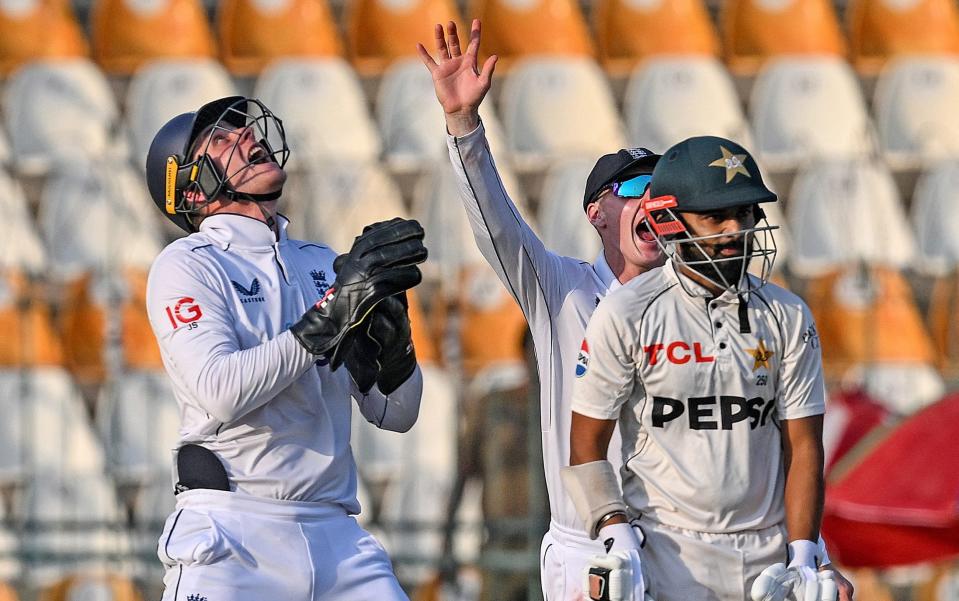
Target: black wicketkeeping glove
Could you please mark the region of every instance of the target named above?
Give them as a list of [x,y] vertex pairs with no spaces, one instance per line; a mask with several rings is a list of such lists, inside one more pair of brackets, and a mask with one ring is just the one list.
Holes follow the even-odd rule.
[[384,300],[376,306],[372,314],[351,336],[350,347],[346,354],[345,363],[358,387],[364,394],[370,390],[375,382],[382,394],[389,395],[411,376],[416,366],[416,359],[412,341],[407,298],[404,292]]
[[321,355],[329,360],[331,369],[335,370],[343,361],[342,347],[350,331],[364,321],[376,305],[384,299],[417,285],[423,277],[416,265],[425,261],[428,253],[422,242],[424,235],[423,229],[417,221],[397,218],[389,221],[376,223],[366,227],[361,235],[356,238],[349,253],[338,256],[334,262],[335,280],[322,299],[291,327],[292,333],[304,348],[315,355]]

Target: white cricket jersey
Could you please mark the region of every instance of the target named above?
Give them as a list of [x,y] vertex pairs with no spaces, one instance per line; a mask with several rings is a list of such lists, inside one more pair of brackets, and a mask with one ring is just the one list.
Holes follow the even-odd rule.
[[796,419],[824,413],[825,393],[818,338],[809,309],[799,297],[771,283],[750,294],[743,309],[737,296],[729,290],[714,300],[706,289],[677,273],[671,260],[665,266],[634,279],[603,301],[591,319],[586,336],[590,360],[584,374],[575,382],[572,410],[595,419],[618,419],[623,438],[622,451],[626,468],[622,474],[625,500],[631,509],[666,525],[703,532],[726,533],[770,527],[784,520],[784,470],[782,463],[780,420]]
[[408,417],[390,429],[408,428],[416,417],[422,386],[419,370],[387,399],[374,387],[367,396],[359,392],[344,366],[334,372],[298,344],[289,329],[323,294],[336,278],[332,266],[336,253],[325,245],[287,239],[287,219],[278,215],[279,237],[263,222],[236,214],[217,214],[202,220],[199,231],[168,245],[151,266],[147,288],[148,313],[181,412],[180,443],[198,443],[214,452],[225,466],[234,491],[272,499],[333,503],[354,514],[361,510],[356,499],[356,470],[350,447],[351,397],[356,398],[364,417],[380,425],[390,410]]
[[[522,309],[532,333],[540,382],[541,423],[544,466],[552,520],[568,530],[585,534],[584,527],[562,483],[559,472],[569,461],[572,387],[588,320],[602,298],[610,291],[620,286],[601,253],[593,264],[550,252],[523,219],[505,191],[487,144],[484,127],[481,123],[476,130],[462,137],[448,136],[448,147],[463,201],[479,249]],[[618,430],[610,443],[609,456],[615,467],[621,465]],[[580,206],[570,206],[569,211],[582,210]]]

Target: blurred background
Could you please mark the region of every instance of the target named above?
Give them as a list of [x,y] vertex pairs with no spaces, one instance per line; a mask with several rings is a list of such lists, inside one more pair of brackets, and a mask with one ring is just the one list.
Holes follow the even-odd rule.
[[537,552],[548,518],[541,466],[538,393],[523,316],[475,249],[448,164],[442,116],[426,70],[413,55],[417,40],[431,47],[432,23],[482,17],[484,52],[501,56],[493,89],[482,110],[497,165],[513,198],[547,244],[562,254],[593,260],[600,244],[580,210],[585,177],[598,155],[632,144],[660,151],[690,135],[715,134],[737,139],[756,154],[781,202],[769,215],[781,228],[775,280],[805,297],[817,319],[831,395],[825,433],[829,482],[823,533],[862,601],[959,600],[959,395],[959,7],[954,0],[268,0],[0,0],[0,315],[0,600],[136,601],[159,598],[163,584],[155,543],[174,501],[169,466],[179,418],[144,311],[145,275],[155,254],[178,233],[158,212],[146,192],[141,166],[153,134],[168,118],[234,92],[259,97],[284,121],[293,152],[282,210],[292,219],[291,236],[322,240],[343,251],[366,223],[403,214],[425,224],[431,256],[410,309],[426,389],[419,422],[409,435],[380,432],[360,419],[354,426],[354,449],[361,477],[362,522],[383,540],[413,601],[540,599]]

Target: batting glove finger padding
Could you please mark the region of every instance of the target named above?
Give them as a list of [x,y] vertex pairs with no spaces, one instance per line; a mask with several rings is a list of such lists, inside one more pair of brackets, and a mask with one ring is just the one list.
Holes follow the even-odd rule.
[[811,567],[803,566],[788,568],[782,563],[777,563],[765,569],[754,582],[751,588],[750,595],[753,601],[836,601],[838,597],[838,588],[831,571],[818,572]]
[[294,336],[312,354],[321,355],[329,360],[331,369],[336,369],[343,361],[342,345],[348,334],[366,319],[376,305],[385,299],[415,286],[422,280],[422,274],[416,265],[426,260],[427,252],[422,242],[424,233],[419,223],[413,220],[394,219],[369,226],[355,240],[350,252],[339,256],[334,263],[336,279],[323,297],[291,329]]

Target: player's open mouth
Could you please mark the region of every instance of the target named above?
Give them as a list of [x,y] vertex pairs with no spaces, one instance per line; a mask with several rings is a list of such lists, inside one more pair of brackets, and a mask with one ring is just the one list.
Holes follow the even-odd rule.
[[267,160],[269,155],[263,147],[258,144],[253,146],[248,155],[248,163],[252,164],[260,162]]
[[637,229],[637,235],[640,240],[644,242],[651,243],[655,243],[655,238],[653,234],[645,227],[641,227]]

